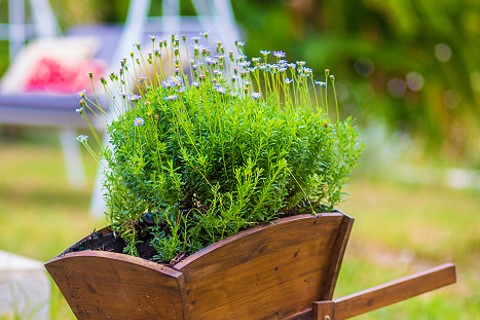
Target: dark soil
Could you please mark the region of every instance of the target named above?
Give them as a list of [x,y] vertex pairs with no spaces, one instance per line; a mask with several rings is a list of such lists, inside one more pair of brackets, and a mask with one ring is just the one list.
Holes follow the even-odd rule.
[[[105,228],[99,231],[94,231],[88,236],[75,244],[63,252],[61,255],[72,252],[75,252],[87,250],[98,250],[118,253],[122,253],[126,245],[123,239],[108,228]],[[150,227],[154,226],[153,220],[146,214],[142,217],[141,222],[137,226],[138,241],[137,248],[140,258],[148,260],[155,261],[155,257],[156,253],[155,249],[151,246],[150,242],[153,238],[149,232]],[[168,263],[172,265],[182,260],[188,256],[185,252],[181,252]],[[297,209],[292,209],[282,215],[281,217],[285,217],[304,213]],[[162,228],[168,232],[167,227]]]
[[[75,244],[63,252],[62,255],[67,253],[88,250],[98,250],[118,253],[122,253],[126,245],[125,241],[108,228],[105,228],[99,231],[94,231],[88,236]],[[150,241],[152,238],[150,234],[145,232],[139,232],[140,236],[138,240],[142,241],[137,245],[137,249],[141,258],[148,260],[155,261],[154,257],[156,253],[155,249],[150,245]],[[147,225],[140,225],[137,227],[139,231],[148,230]]]

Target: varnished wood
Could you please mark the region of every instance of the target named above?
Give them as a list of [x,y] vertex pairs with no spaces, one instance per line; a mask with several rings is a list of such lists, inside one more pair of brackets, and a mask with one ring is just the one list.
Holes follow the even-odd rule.
[[318,320],[331,320],[335,319],[335,315],[334,313],[335,309],[334,306],[335,306],[333,301],[329,300],[325,301],[319,301],[314,303],[313,306],[313,313],[317,316],[313,319]]
[[327,278],[331,279],[329,286],[325,291],[321,297],[321,300],[331,300],[333,296],[341,265],[348,242],[353,225],[354,219],[346,215],[345,215],[341,222],[334,245],[331,251],[331,260],[330,268],[328,272]]
[[[341,320],[346,319],[375,310],[436,289],[455,283],[456,281],[455,265],[451,263],[447,263],[423,272],[419,273],[377,286],[361,292],[330,301],[320,301],[314,303],[314,310],[318,320],[324,320],[325,315],[333,315],[330,320]],[[333,310],[327,309],[324,306],[333,307]]]
[[339,265],[338,261],[343,253],[341,247],[348,234],[344,220],[352,219],[340,213],[330,213],[317,216],[303,215],[282,219],[273,224],[251,229],[219,242],[189,257],[174,267],[184,274],[189,313],[192,319],[284,319],[306,310],[311,310],[311,302],[329,294],[332,282],[338,273],[335,269]]
[[311,302],[329,294],[336,279],[351,224],[351,218],[341,213],[336,212],[316,215],[300,215],[277,220],[273,223],[249,229],[209,246],[171,267],[158,264],[122,254],[98,251],[87,251],[62,254],[45,265],[61,290],[78,319],[141,319],[287,319],[306,320],[312,318]]
[[187,319],[182,299],[183,275],[179,272],[171,268],[139,258],[132,257],[127,255],[101,251],[83,251],[64,255],[49,262],[45,266],[65,297],[77,319]]
[[352,225],[353,219],[339,212],[314,215],[301,215],[277,220],[273,223],[246,230],[203,249],[173,266],[167,266],[122,254],[100,251],[65,252],[45,265],[47,269],[61,290],[78,319],[182,319],[186,320],[245,319],[325,320],[326,315],[332,320],[346,319],[451,283],[455,282],[455,270],[453,264],[449,264],[336,300],[331,300]]

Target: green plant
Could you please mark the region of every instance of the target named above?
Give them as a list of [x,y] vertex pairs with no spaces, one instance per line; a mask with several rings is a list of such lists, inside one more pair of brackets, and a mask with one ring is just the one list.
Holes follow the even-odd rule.
[[[180,255],[189,254],[243,229],[287,215],[330,210],[341,201],[346,180],[357,162],[361,149],[352,120],[340,121],[335,97],[328,96],[329,89],[334,92],[334,76],[325,71],[324,81],[314,81],[312,70],[302,62],[290,63],[282,59],[286,55],[280,51],[261,51],[261,57],[249,59],[243,55],[243,43],[236,42],[238,53],[227,53],[220,42],[214,51],[201,43],[209,41],[206,33],[203,38],[194,37],[191,51],[184,35],[181,41],[174,35],[168,43],[152,37],[152,52],[145,56],[139,44],[137,55],[131,52],[131,61],[123,60],[120,72],[101,81],[109,92],[116,117],[108,126],[110,145],[102,149],[100,156],[106,159],[105,180],[105,197],[108,207],[107,217],[112,227],[126,242],[125,253],[138,256],[137,247],[146,237],[156,252],[155,260],[166,262]],[[101,106],[82,95],[80,113],[89,121],[88,112],[102,112]],[[337,117],[333,122],[328,115],[328,106],[334,102]],[[90,149],[86,135],[78,138]],[[126,94],[133,85],[136,94]]]

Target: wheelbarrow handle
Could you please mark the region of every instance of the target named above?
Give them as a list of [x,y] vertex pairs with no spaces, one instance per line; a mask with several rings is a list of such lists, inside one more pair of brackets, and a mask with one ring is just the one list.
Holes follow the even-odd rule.
[[422,272],[395,280],[363,291],[330,301],[318,301],[313,303],[313,311],[314,319],[321,320],[343,320],[399,302],[406,299],[455,283],[456,279],[455,265],[451,263],[447,263]]

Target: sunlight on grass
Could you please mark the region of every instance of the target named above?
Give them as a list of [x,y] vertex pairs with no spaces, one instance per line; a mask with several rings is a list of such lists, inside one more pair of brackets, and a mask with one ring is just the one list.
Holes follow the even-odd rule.
[[[357,175],[348,187],[349,197],[339,208],[356,219],[342,267],[335,296],[338,297],[352,293],[451,261],[457,264],[458,283],[453,285],[357,318],[360,319],[474,319],[480,316],[480,298],[478,264],[480,257],[480,240],[478,234],[480,199],[478,192],[454,190],[441,187],[430,187],[384,182]],[[106,222],[91,217],[88,210],[96,164],[86,155],[88,186],[78,191],[70,187],[67,180],[61,150],[58,146],[50,144],[13,144],[0,146],[1,161],[0,172],[0,223],[2,230],[0,234],[0,249],[44,261],[49,260],[94,229],[103,227]],[[75,319],[58,289],[52,284],[52,319]]]
[[349,198],[340,208],[356,219],[354,225],[337,286],[336,295],[338,297],[363,290],[376,285],[421,271],[449,261],[454,262],[457,266],[457,284],[432,292],[358,318],[363,319],[470,319],[476,315],[480,315],[478,261],[480,257],[478,233],[480,198],[478,192],[455,190],[439,187],[396,184],[356,177],[348,188]]
[[[57,145],[46,144],[34,145],[26,144],[0,145],[1,162],[0,169],[0,222],[2,231],[0,235],[0,250],[16,253],[45,262],[54,257],[66,248],[93,230],[104,226],[106,222],[93,219],[90,215],[88,210],[94,173],[96,169],[94,163],[89,158],[85,157],[89,176],[88,185],[80,190],[75,190],[69,185],[65,170],[61,149]],[[52,282],[52,297],[50,303],[52,319],[76,319],[60,292]]]
[[[93,181],[89,179],[88,185],[81,190],[75,190],[68,184],[61,151],[58,147],[48,146],[11,145],[1,146],[2,164],[0,171],[2,178],[0,185],[0,222],[2,229],[0,249],[18,253],[37,259],[45,261],[56,255],[70,244],[94,229],[97,224],[100,228],[104,223],[98,223],[88,213],[91,189]],[[87,162],[92,177],[95,169],[93,163]]]
[[459,255],[464,256],[480,245],[478,237],[471,236],[478,231],[478,208],[480,208],[480,199],[477,192],[456,190],[439,187],[423,187],[404,185],[396,185],[379,182],[362,180],[353,182],[348,189],[350,195],[349,200],[342,205],[342,209],[357,218],[354,229],[354,235],[358,237],[366,237],[376,240],[380,243],[399,248],[407,248],[422,257],[436,259],[454,258]]

